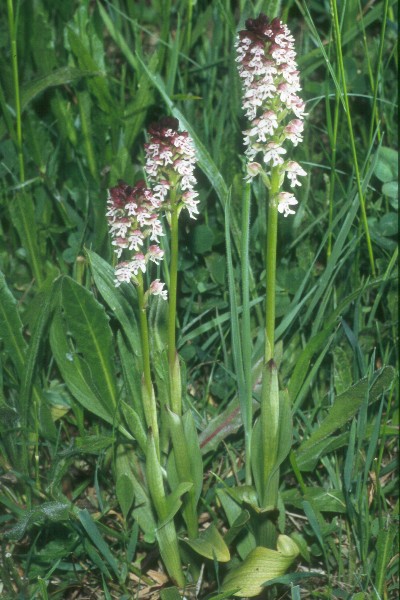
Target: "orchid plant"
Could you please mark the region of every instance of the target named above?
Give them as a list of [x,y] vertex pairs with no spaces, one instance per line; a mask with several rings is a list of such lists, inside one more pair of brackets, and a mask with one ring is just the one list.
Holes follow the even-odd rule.
[[[202,486],[202,457],[192,414],[182,402],[180,362],[176,349],[176,329],[178,254],[178,218],[184,208],[194,220],[199,213],[194,170],[196,162],[195,146],[188,132],[180,131],[178,119],[167,117],[149,127],[145,152],[146,160],[144,168],[146,179],[131,185],[121,181],[109,190],[107,215],[111,239],[118,262],[115,267],[115,287],[134,283],[137,293],[142,362],[141,411],[129,410],[132,434],[148,440],[141,443],[146,475],[130,464],[133,474],[148,491],[151,509],[156,515],[156,536],[167,572],[178,586],[183,588],[185,581],[175,522],[177,513],[181,511],[188,537],[187,544],[199,555],[224,562],[230,559],[229,548],[216,528],[212,526],[199,534],[197,508]],[[244,185],[244,245],[248,244],[248,223],[250,207],[250,183],[260,175],[269,193],[268,218],[265,255],[267,279],[265,322],[265,345],[259,417],[254,409],[251,385],[251,364],[245,365],[246,395],[240,399],[245,439],[245,485],[232,489],[222,488],[216,491],[232,527],[239,512],[246,508],[246,551],[239,549],[243,562],[239,568],[228,573],[222,588],[241,595],[253,596],[260,592],[262,582],[285,571],[298,553],[298,548],[292,539],[280,533],[277,525],[279,468],[290,449],[291,427],[290,407],[287,393],[279,393],[277,367],[274,354],[276,245],[277,241],[278,215],[290,216],[297,201],[292,193],[282,189],[286,179],[292,188],[301,185],[298,178],[307,175],[301,166],[287,157],[286,141],[296,146],[302,139],[304,103],[296,93],[300,91],[299,74],[295,59],[294,40],[286,26],[277,19],[270,21],[262,13],[258,18],[246,20],[246,29],[239,32],[236,43],[238,68],[243,87],[243,108],[250,123],[244,134],[246,173]],[[159,302],[168,302],[167,343],[161,358],[153,351],[150,339],[148,315],[152,295]],[[244,312],[242,334],[247,341],[251,338],[248,302],[248,289],[245,276],[242,285]],[[260,578],[254,576],[254,560],[262,566]],[[162,272],[168,277],[167,290],[160,278]],[[165,368],[160,378],[160,359]],[[167,378],[167,393],[161,392]],[[260,155],[262,163],[255,161]]]
[[[2,79],[4,177],[1,226],[5,235],[0,257],[0,505],[4,508],[0,592],[27,598],[82,594],[216,600],[235,597],[278,598],[282,584],[290,584],[292,598],[298,598],[306,578],[327,576],[326,595],[358,589],[381,595],[393,588],[395,564],[389,550],[396,547],[395,464],[396,407],[393,369],[382,362],[398,362],[390,328],[395,326],[393,213],[385,214],[385,204],[396,208],[396,153],[385,142],[395,105],[386,99],[390,81],[380,88],[382,57],[393,75],[393,40],[382,27],[378,46],[379,10],[373,13],[372,53],[356,57],[363,107],[369,103],[362,67],[372,65],[371,115],[357,113],[357,134],[369,142],[356,150],[341,39],[341,26],[356,9],[331,3],[322,23],[330,39],[319,39],[311,13],[306,10],[304,35],[318,40],[321,56],[313,50],[304,58],[308,72],[326,59],[326,80],[314,107],[325,97],[326,121],[319,105],[317,123],[333,153],[319,166],[309,200],[314,208],[326,195],[330,205],[315,218],[302,201],[307,174],[299,155],[306,115],[293,36],[284,22],[261,15],[245,20],[235,36],[234,50],[218,60],[219,48],[228,48],[236,3],[188,3],[182,14],[173,3],[153,3],[141,20],[141,7],[68,2],[61,16],[41,1],[35,14],[13,13],[13,0],[7,0],[10,40],[2,49],[9,68]],[[362,228],[372,257],[362,189],[373,202],[368,219],[379,254],[379,278],[364,279]],[[148,126],[141,149],[138,136],[157,99],[165,104],[165,116]],[[23,70],[16,56],[27,26],[40,33],[45,25],[45,38],[36,36],[21,46]],[[299,553],[313,571],[290,574]],[[358,39],[359,26],[346,26],[346,41]],[[311,157],[322,148],[315,138],[303,153]],[[347,157],[353,158],[340,186],[336,181]],[[376,351],[365,341],[376,324]],[[393,9],[384,2],[385,23],[393,20]],[[244,137],[231,149],[228,142],[237,139],[238,121]],[[380,247],[379,233],[388,227],[392,232]],[[342,272],[354,258],[354,278]],[[49,43],[61,39],[56,54],[48,52]],[[378,122],[380,101],[387,127]],[[348,552],[342,561],[340,550],[344,538]],[[204,209],[208,194],[218,202]],[[308,231],[320,246],[314,253]],[[213,36],[200,34],[212,24]],[[276,15],[280,1],[268,9]],[[200,136],[195,123],[205,125]]]

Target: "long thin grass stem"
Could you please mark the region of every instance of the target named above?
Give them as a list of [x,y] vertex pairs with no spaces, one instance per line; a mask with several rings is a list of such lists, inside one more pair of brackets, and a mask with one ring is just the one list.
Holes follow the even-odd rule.
[[13,4],[13,0],[7,0],[8,19],[9,27],[9,32],[11,44],[11,51],[12,69],[14,90],[15,102],[15,108],[17,132],[17,138],[19,169],[20,180],[22,184],[25,180],[25,173],[22,142],[22,131],[21,110],[20,93],[19,82],[18,59],[17,50],[16,29],[14,15]]
[[337,88],[335,91],[335,102],[333,124],[331,134],[331,171],[329,183],[329,217],[328,226],[329,232],[327,253],[327,257],[330,257],[332,249],[332,233],[333,211],[336,174],[335,175],[336,160],[337,138],[339,119],[339,114],[340,100]]
[[362,186],[355,141],[348,96],[344,63],[343,59],[341,33],[339,23],[338,13],[336,0],[331,0],[331,6],[336,44],[337,57],[340,75],[343,88],[343,98],[348,126],[349,134],[349,138],[354,168],[355,172],[357,189],[360,203],[362,221],[367,243],[368,254],[371,268],[371,272],[374,278],[376,274],[375,264],[366,211],[364,194]]
[[379,48],[376,63],[376,72],[373,91],[373,100],[371,112],[372,117],[371,122],[369,136],[369,143],[371,146],[375,127],[377,128],[377,132],[378,142],[381,139],[379,123],[379,114],[377,108],[377,103],[380,73],[382,66],[383,53],[387,19],[388,13],[389,0],[384,0],[383,15]]

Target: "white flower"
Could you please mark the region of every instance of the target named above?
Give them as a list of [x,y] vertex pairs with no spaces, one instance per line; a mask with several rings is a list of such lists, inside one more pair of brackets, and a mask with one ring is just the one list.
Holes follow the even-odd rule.
[[122,237],[117,237],[113,239],[112,244],[112,245],[116,247],[114,251],[117,255],[118,258],[120,258],[124,249],[128,248],[129,244],[129,242],[126,238]]
[[116,275],[115,284],[117,288],[123,282],[130,282],[133,272],[132,266],[130,262],[125,261],[118,264],[115,269],[115,277]]
[[147,257],[153,262],[158,265],[163,258],[164,256],[164,252],[159,246],[155,245],[150,245],[148,249]]
[[136,276],[141,270],[144,274],[146,271],[146,261],[145,257],[142,253],[138,253],[133,256],[131,261],[130,264],[133,272]]
[[289,161],[285,166],[285,170],[288,178],[290,182],[291,187],[301,186],[301,184],[296,177],[301,176],[306,176],[307,174],[297,162],[293,161]]
[[129,246],[129,250],[133,250],[137,251],[139,250],[139,246],[142,246],[144,242],[144,234],[139,230],[133,230],[128,237]]
[[158,279],[157,279],[152,282],[151,283],[149,289],[150,294],[157,296],[161,296],[164,300],[167,300],[168,296],[168,291],[163,289],[165,284]]
[[272,165],[275,166],[285,163],[281,155],[286,153],[287,151],[276,143],[271,142],[267,144],[267,149],[265,152],[263,160],[266,164],[272,161]]
[[190,190],[186,191],[182,194],[182,199],[183,203],[188,211],[190,217],[196,219],[195,215],[199,214],[199,212],[197,206],[199,201],[195,200],[195,198],[199,196],[196,192]]
[[285,133],[286,138],[292,141],[293,145],[297,146],[297,144],[303,140],[302,136],[303,128],[304,128],[303,123],[300,119],[294,119],[288,123],[284,130],[284,135]]
[[278,212],[282,214],[283,213],[285,218],[290,214],[295,214],[295,210],[291,210],[290,206],[295,206],[298,202],[292,193],[284,192],[280,192],[277,197],[278,201]]
[[250,181],[257,175],[258,175],[262,167],[260,163],[254,162],[248,162],[246,166],[247,172],[247,174],[245,178],[246,181]]

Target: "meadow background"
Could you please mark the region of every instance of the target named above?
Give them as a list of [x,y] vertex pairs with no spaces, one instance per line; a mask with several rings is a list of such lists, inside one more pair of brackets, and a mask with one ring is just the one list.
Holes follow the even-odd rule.
[[[286,21],[295,37],[307,116],[304,141],[292,153],[309,174],[298,194],[299,205],[295,216],[280,220],[277,279],[277,339],[282,340],[281,385],[289,387],[294,415],[294,451],[281,470],[281,495],[286,507],[286,529],[296,540],[302,553],[286,583],[270,592],[277,598],[394,599],[398,597],[398,356],[398,255],[397,4],[391,0],[251,2],[208,1],[139,1],[7,0],[0,5],[0,361],[0,524],[1,528],[0,595],[5,599],[168,597],[156,549],[143,538],[120,490],[117,495],[115,450],[121,435],[107,417],[107,407],[97,408],[87,400],[93,390],[69,368],[67,346],[61,347],[54,322],[53,281],[64,275],[64,310],[76,339],[82,326],[74,301],[75,283],[89,291],[86,310],[100,345],[110,346],[121,327],[101,288],[101,266],[96,257],[112,262],[105,215],[106,190],[121,178],[130,183],[143,176],[145,128],[165,113],[183,118],[199,149],[200,215],[196,222],[181,217],[179,277],[179,351],[186,363],[186,406],[191,406],[204,447],[205,472],[200,521],[224,527],[224,516],[215,494],[219,479],[226,482],[243,480],[243,442],[237,420],[223,420],[235,398],[237,385],[233,366],[224,211],[230,198],[231,259],[237,282],[240,278],[240,228],[243,161],[241,93],[233,46],[237,29],[261,11]],[[265,284],[263,257],[266,210],[265,189],[254,183],[251,220],[250,277],[255,365],[260,355]],[[317,431],[337,398],[339,403],[326,439],[306,455],[295,451]],[[199,598],[218,598],[219,568],[208,560]],[[220,423],[208,446],[209,422]],[[121,388],[124,365],[114,358]],[[185,595],[196,597],[193,587]]]

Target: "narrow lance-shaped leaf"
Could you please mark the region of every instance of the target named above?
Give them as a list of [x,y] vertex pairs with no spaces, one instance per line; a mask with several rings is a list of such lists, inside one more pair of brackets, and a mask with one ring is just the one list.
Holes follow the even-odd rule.
[[65,277],[62,282],[62,294],[61,301],[68,327],[77,345],[78,351],[82,354],[91,373],[93,383],[99,391],[98,395],[104,406],[112,408],[117,405],[116,388],[112,350],[113,346],[112,334],[104,308],[94,297],[92,293],[68,277]]
[[[337,397],[330,408],[327,416],[307,440],[302,443],[296,453],[299,461],[300,456],[310,452],[314,446],[331,435],[335,431],[341,427],[355,415],[364,399],[370,385],[367,377],[365,377]],[[384,367],[375,373],[375,379],[371,387],[369,394],[370,402],[375,401],[377,397],[389,388],[394,378],[394,371],[392,367]]]
[[22,323],[18,313],[16,300],[8,288],[4,275],[0,271],[0,337],[3,341],[5,350],[13,363],[19,376],[22,376],[24,367],[25,357],[26,343],[22,335]]
[[[175,466],[179,482],[189,482],[193,484],[193,477],[191,471],[191,464],[190,457],[191,449],[188,445],[183,427],[182,420],[178,415],[167,409],[169,428],[173,445]],[[196,538],[198,530],[197,516],[197,512],[196,508],[197,504],[196,493],[194,486],[192,486],[188,493],[187,497],[183,499],[183,507],[182,514],[187,525],[189,538]]]
[[141,347],[139,333],[136,318],[132,307],[138,302],[131,286],[123,286],[124,289],[115,287],[115,273],[113,267],[93,251],[85,250],[89,260],[95,284],[101,295],[112,311],[114,315],[121,325],[124,335],[128,340],[130,345],[131,351],[138,355]]
[[20,397],[26,419],[28,416],[29,409],[28,407],[32,389],[34,389],[34,396],[37,400],[41,397],[38,388],[33,388],[34,383],[35,371],[40,345],[43,341],[45,331],[47,331],[49,321],[59,296],[60,286],[60,281],[58,278],[45,293],[42,302],[41,308],[36,320],[30,339],[28,348],[26,352],[26,357],[21,386]]
[[[135,467],[137,459],[134,453],[124,446],[120,445],[117,449],[116,458],[116,478],[117,484],[116,489],[117,497],[122,509],[127,513],[132,508],[132,516],[138,523],[144,534],[144,538],[147,543],[153,543],[155,539],[156,524],[152,510],[150,498],[144,485],[139,479],[139,475]],[[128,488],[122,489],[122,484],[127,482],[129,480]]]
[[37,226],[35,218],[35,209],[32,197],[29,193],[21,193],[16,196],[10,207],[12,222],[17,230],[23,246],[27,253],[33,276],[35,277],[37,285],[40,287],[44,281],[43,272],[43,258],[40,252],[37,236]]

